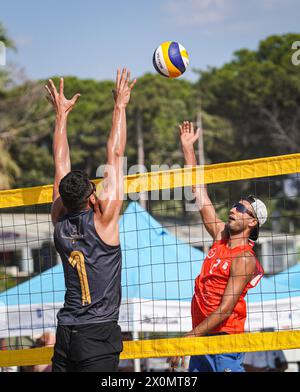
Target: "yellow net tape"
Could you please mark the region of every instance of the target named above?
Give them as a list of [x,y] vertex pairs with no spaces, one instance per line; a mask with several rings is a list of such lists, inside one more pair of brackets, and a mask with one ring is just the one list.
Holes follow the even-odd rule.
[[[230,335],[224,335],[196,338],[179,338],[151,340],[129,341],[124,341],[124,349],[119,358],[124,359],[159,357],[199,355],[238,352],[247,352],[277,350],[292,349],[299,348],[300,336],[300,331],[281,331],[279,332],[270,332],[250,333]],[[46,347],[46,348],[0,351],[0,367],[13,365],[18,366],[25,366],[51,363],[53,352],[53,347]]]
[[[199,183],[199,178],[203,177],[201,174],[204,170],[204,175],[203,182],[207,184],[215,183],[275,176],[296,173],[300,171],[300,154],[292,154],[287,155],[234,162],[210,165],[203,167],[199,166],[191,168],[178,169],[166,171],[161,171],[132,175],[125,177],[124,184],[125,193],[136,193],[146,191],[150,191],[195,185]],[[0,208],[6,208],[51,203],[52,199],[52,184],[44,186],[18,189],[3,191],[0,192]],[[100,180],[95,180],[96,185]]]

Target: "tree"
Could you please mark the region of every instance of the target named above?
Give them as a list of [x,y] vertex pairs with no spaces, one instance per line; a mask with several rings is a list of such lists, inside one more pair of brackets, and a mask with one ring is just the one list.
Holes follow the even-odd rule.
[[[10,185],[17,180],[14,185],[21,186],[31,186],[51,183],[53,179],[52,140],[54,121],[54,113],[50,104],[46,102],[44,87],[45,81],[28,82],[7,92],[5,99],[0,102],[0,136],[5,143],[6,149],[21,172],[19,178],[10,179]],[[97,82],[93,80],[83,80],[73,77],[65,77],[65,89],[67,97],[77,91],[81,91],[82,97],[69,121],[68,130],[73,168],[80,168],[86,170],[91,177],[95,177],[97,168],[101,163],[105,163],[106,157],[106,141],[110,130],[113,105],[112,90],[113,82]],[[58,79],[53,77],[54,82],[58,84]]]
[[[9,74],[7,70],[0,70],[0,134],[1,138],[0,143],[0,190],[9,188],[13,184],[13,180],[21,173],[17,165],[12,158],[6,146],[5,140],[2,138],[1,129],[4,123],[2,115],[1,107],[6,96],[4,89],[8,81],[8,76]],[[8,37],[6,30],[2,23],[0,21],[0,41],[5,44],[6,47],[13,49],[15,49],[15,45],[13,41]]]
[[[0,20],[0,42],[2,42],[5,46],[7,48],[11,49],[16,50],[15,44],[13,40],[11,39],[10,39],[4,26]],[[9,72],[7,68],[1,68],[0,71],[0,99],[1,99],[3,95],[3,91],[7,85],[9,81]]]
[[194,97],[195,95],[192,84],[184,80],[168,80],[158,75],[146,74],[138,80],[138,84],[133,92],[131,105],[128,109],[128,117],[129,141],[130,145],[135,146],[135,154],[131,156],[134,160],[130,163],[137,163],[136,148],[136,129],[137,123],[142,129],[144,146],[145,162],[148,168],[152,164],[169,164],[178,163],[179,142],[178,135],[178,124],[183,120],[195,117]]
[[[168,80],[158,75],[147,74],[138,80],[137,88],[133,91],[132,98],[128,111],[128,140],[126,152],[129,167],[138,163],[138,144],[148,170],[152,169],[150,165],[173,164],[184,164],[178,136],[178,126],[184,119],[195,120],[198,107],[196,92],[192,83],[184,80]],[[45,80],[37,82],[28,82],[7,91],[4,100],[0,101],[0,134],[6,152],[10,157],[16,171],[12,172],[10,182],[5,184],[2,188],[14,185],[19,187],[40,185],[51,183],[53,179],[52,144],[54,117],[52,106],[46,102],[44,88]],[[68,131],[72,163],[72,167],[86,170],[91,177],[95,177],[98,166],[106,162],[106,144],[111,125],[113,105],[112,91],[114,83],[110,81],[83,80],[66,76],[65,81],[65,92],[68,97],[79,91],[82,95],[68,123]],[[230,145],[230,124],[215,116],[204,114],[203,119],[205,131],[205,142],[209,151],[208,161],[214,162],[214,154],[221,160],[224,149],[224,137]],[[54,82],[58,85],[58,78],[53,78]]]
[[[52,163],[47,160],[47,150],[42,145],[47,134],[49,134],[49,108],[44,98],[44,94],[41,85],[32,82],[28,82],[23,85],[5,92],[4,98],[0,101],[0,134],[1,140],[0,149],[2,158],[1,161],[1,172],[3,173],[0,184],[0,189],[6,189],[15,184],[18,178],[20,186],[31,185],[43,184],[41,172],[38,168],[36,157],[40,156],[40,164],[43,168],[42,170],[46,173]],[[32,180],[33,171],[37,178],[36,182]],[[28,157],[24,160],[24,154]],[[30,178],[29,182],[26,180]]]
[[9,38],[7,34],[7,32],[3,24],[0,20],[0,41],[1,41],[8,47],[12,49],[16,49],[14,41]]
[[18,283],[17,278],[14,277],[4,273],[5,272],[0,271],[0,292],[2,292],[7,290],[10,288],[14,287]]
[[[213,68],[199,72],[200,76],[197,86],[198,91],[202,99],[203,106],[210,115],[219,116],[232,124],[231,145],[229,149],[231,161],[300,152],[300,140],[299,136],[300,124],[300,68],[293,65],[291,60],[293,55],[292,42],[300,40],[300,34],[286,34],[281,36],[272,36],[260,42],[257,51],[242,49],[234,53],[233,61],[219,68]],[[290,199],[282,193],[283,181],[285,177],[239,182],[235,184],[224,184],[216,194],[223,192],[224,200],[238,198],[246,193],[255,193],[268,200],[270,210],[278,209],[282,217],[290,215],[289,219],[294,221],[295,228],[299,227],[297,217],[294,213],[299,207],[299,202],[297,198]],[[288,230],[283,224],[282,230]],[[216,154],[212,161],[216,162]]]
[[299,67],[294,66],[291,61],[293,52],[292,43],[300,39],[300,34],[288,34],[281,36],[272,36],[260,42],[257,52],[244,49],[234,52],[234,59],[229,63],[218,69],[214,68],[201,72],[197,87],[202,96],[204,108],[211,114],[221,116],[230,122],[234,128],[234,147],[231,152],[232,159],[241,159],[296,152],[300,150],[299,128],[300,124],[300,80]]

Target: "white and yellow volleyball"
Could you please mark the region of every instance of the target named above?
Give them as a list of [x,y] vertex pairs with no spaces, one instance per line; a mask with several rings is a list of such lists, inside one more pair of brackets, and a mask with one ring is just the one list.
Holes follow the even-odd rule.
[[154,67],[158,73],[165,77],[170,78],[176,78],[180,76],[185,72],[187,67],[189,64],[189,58],[188,54],[186,50],[180,43],[172,41],[167,41],[158,46],[153,55],[153,63]]

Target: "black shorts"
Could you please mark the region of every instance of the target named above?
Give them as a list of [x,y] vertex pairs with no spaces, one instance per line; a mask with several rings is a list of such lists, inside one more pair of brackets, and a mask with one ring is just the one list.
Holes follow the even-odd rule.
[[58,325],[56,333],[56,342],[54,348],[54,354],[52,360],[52,372],[115,372],[118,368],[119,358],[120,352],[123,350],[121,328],[116,322],[106,322],[104,323],[70,326]]

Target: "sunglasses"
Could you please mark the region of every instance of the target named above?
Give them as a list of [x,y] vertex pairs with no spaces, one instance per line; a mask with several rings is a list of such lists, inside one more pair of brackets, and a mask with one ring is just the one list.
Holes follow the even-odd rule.
[[242,203],[238,202],[239,203],[235,203],[232,208],[236,208],[237,211],[241,213],[246,213],[253,217],[253,218],[257,219],[257,218],[252,211],[251,211],[245,207]]
[[96,186],[91,180],[90,183],[92,187],[91,191],[87,196],[86,198],[88,199],[95,191],[96,193]]

